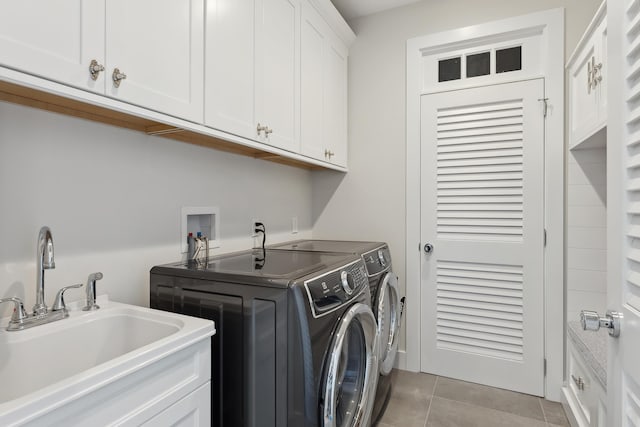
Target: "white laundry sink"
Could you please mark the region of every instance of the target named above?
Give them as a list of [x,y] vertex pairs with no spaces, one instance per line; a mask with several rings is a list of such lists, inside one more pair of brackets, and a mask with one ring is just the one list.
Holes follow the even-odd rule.
[[0,425],[23,424],[30,420],[35,420],[92,392],[209,337],[216,332],[212,321],[135,306],[111,302],[104,298],[98,301],[102,309],[90,312],[84,312],[71,306],[69,318],[21,331],[9,332],[4,330],[8,319],[2,319],[0,336]]

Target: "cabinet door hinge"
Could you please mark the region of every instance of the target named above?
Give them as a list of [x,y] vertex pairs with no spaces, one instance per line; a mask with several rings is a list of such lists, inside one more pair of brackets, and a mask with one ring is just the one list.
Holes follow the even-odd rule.
[[547,245],[547,232],[546,228],[544,229],[543,230],[543,247],[546,247]]
[[543,359],[543,373],[545,377],[547,374],[547,361],[546,359],[547,358]]
[[543,102],[543,117],[547,118],[548,106],[548,102],[549,98],[541,98],[537,100]]

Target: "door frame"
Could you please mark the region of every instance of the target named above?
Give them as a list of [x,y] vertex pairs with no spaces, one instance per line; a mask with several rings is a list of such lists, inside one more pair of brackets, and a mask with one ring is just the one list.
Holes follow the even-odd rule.
[[[564,91],[564,8],[559,8],[414,38],[407,41],[407,50],[406,197],[406,294],[408,303],[405,311],[407,337],[405,354],[399,353],[398,367],[416,372],[420,370],[421,329],[421,262],[423,254],[420,239],[420,158],[420,95],[432,92],[466,88],[538,78],[545,79],[545,96],[548,100],[548,112],[545,124],[545,146],[544,163],[545,171],[544,222],[547,235],[544,257],[544,349],[546,364],[545,397],[559,402],[564,378],[564,335],[565,331],[564,288],[564,197],[565,193]],[[423,64],[430,55],[446,53],[472,47],[490,47],[500,43],[526,39],[539,51],[539,62],[528,70],[524,58],[522,71],[484,77],[479,80],[449,82],[441,88],[423,83],[425,76]]]

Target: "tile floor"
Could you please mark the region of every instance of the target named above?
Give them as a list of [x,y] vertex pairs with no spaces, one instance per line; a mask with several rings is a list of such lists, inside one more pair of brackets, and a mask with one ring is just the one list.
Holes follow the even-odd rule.
[[570,427],[561,404],[533,396],[427,374],[394,370],[392,374],[393,388],[387,408],[377,427],[558,427]]

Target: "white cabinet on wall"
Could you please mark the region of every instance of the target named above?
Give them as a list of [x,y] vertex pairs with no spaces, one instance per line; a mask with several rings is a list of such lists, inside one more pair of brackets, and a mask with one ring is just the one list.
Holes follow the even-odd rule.
[[0,16],[0,65],[87,90],[104,92],[104,80],[95,81],[90,78],[89,65],[93,59],[104,63],[104,1],[76,0],[59,0],[42,2],[35,0],[25,0],[5,5]]
[[347,157],[347,48],[333,33],[330,28],[311,4],[303,2],[302,9],[301,46],[301,151],[304,155],[346,167]]
[[[204,0],[179,1],[165,0],[106,0],[106,45],[105,74],[106,94],[127,102],[197,122],[202,122],[204,78],[203,73],[204,49]],[[114,79],[116,68],[127,77],[118,84]]]
[[205,124],[209,126],[294,152],[299,152],[299,133],[298,129],[299,99],[299,1],[293,0],[212,0],[207,5],[206,79]]
[[[594,18],[567,64],[569,83],[569,121],[570,147],[574,147],[585,142],[590,142],[594,139],[601,140],[604,132],[599,132],[606,126],[607,114],[607,99],[606,95],[607,79],[607,57],[606,2],[604,2],[599,9]],[[598,141],[593,141],[597,145]]]
[[[0,17],[0,64],[12,68],[83,89],[100,93],[153,110],[194,121],[202,121],[204,2],[200,0],[181,2],[144,0],[132,2],[121,0],[82,1],[58,0],[54,2],[17,2],[4,9]],[[117,74],[122,80],[117,83],[112,77]],[[90,68],[93,60],[96,72],[92,74]]]

